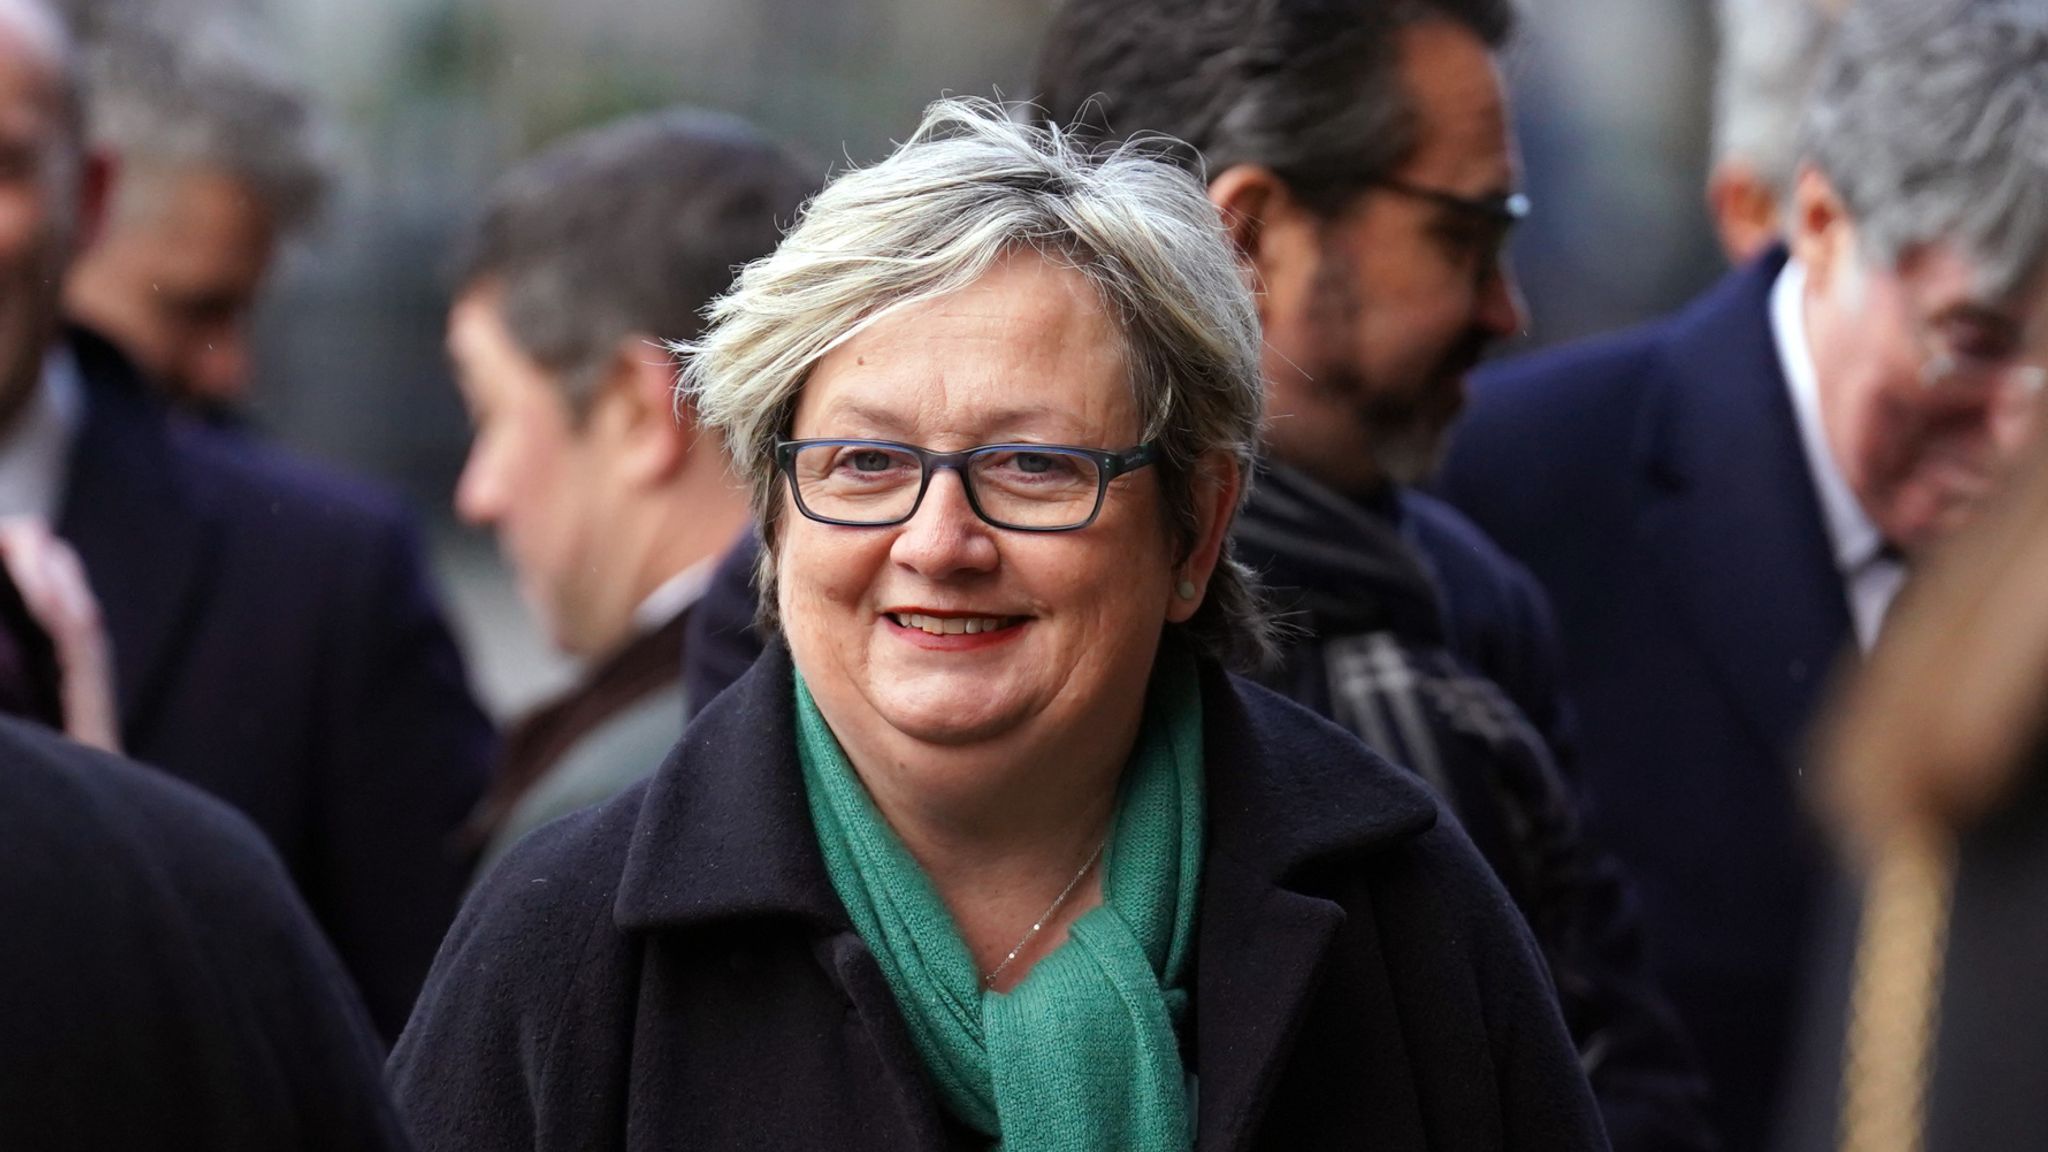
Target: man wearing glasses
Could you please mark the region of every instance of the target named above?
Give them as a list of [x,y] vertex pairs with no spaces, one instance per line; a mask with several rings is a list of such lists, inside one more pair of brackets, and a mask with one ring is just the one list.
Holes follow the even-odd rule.
[[1635,331],[1507,364],[1482,376],[1447,461],[1442,490],[1543,580],[1565,627],[1567,688],[1579,709],[1582,765],[1600,813],[1594,831],[1641,879],[1658,969],[1703,1050],[1731,1147],[1762,1148],[1780,1088],[1790,1006],[1827,867],[1799,807],[1796,755],[1820,685],[1840,654],[1870,647],[1909,569],[1998,487],[2003,467],[2033,432],[2048,342],[2048,14],[2039,6],[1983,0],[1866,0],[1850,9],[1804,114],[1801,169],[1788,202],[1786,240],[1675,316]]

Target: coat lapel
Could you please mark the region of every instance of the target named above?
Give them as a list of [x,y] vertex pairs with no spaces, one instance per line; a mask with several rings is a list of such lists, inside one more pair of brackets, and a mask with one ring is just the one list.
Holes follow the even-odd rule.
[[[1207,1152],[1231,1152],[1253,1146],[1269,1101],[1291,1054],[1334,943],[1348,919],[1344,907],[1296,886],[1311,868],[1340,858],[1394,847],[1435,825],[1437,805],[1413,779],[1370,753],[1314,716],[1265,692],[1212,672],[1202,685],[1207,721],[1210,847],[1205,863],[1197,958],[1197,1144]],[[1347,748],[1353,755],[1332,757],[1331,747]],[[1354,931],[1372,931],[1368,916]]]
[[145,393],[130,367],[110,347],[83,332],[72,338],[84,384],[87,410],[73,449],[58,531],[79,554],[98,599],[112,645],[124,736],[131,745],[139,744],[172,663],[179,635],[192,621],[190,606],[199,588],[213,529],[192,497],[172,445],[169,418]]
[[789,651],[778,639],[730,689],[717,695],[685,732],[681,744],[652,778],[631,843],[613,911],[614,924],[626,931],[684,932],[715,925],[782,919],[797,921],[814,933],[817,963],[832,974],[871,1042],[902,1128],[888,1134],[888,1145],[911,1150],[948,1148],[943,1108],[880,967],[847,916],[828,875],[814,831],[792,736],[796,726]]
[[1793,749],[1822,681],[1850,635],[1846,596],[1832,556],[1768,320],[1768,294],[1784,262],[1782,250],[1733,275],[1681,320],[1664,350],[1669,359],[1664,386],[1645,406],[1638,451],[1642,491],[1638,529],[1641,558],[1656,570],[1737,711],[1776,757]]

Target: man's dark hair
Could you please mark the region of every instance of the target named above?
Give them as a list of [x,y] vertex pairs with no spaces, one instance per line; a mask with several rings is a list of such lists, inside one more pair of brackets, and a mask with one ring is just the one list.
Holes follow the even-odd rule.
[[499,179],[455,262],[455,288],[494,287],[504,325],[528,356],[558,376],[578,412],[588,404],[619,342],[637,331],[664,341],[692,339],[701,332],[704,307],[730,285],[735,268],[771,252],[816,182],[792,156],[740,118],[695,109],[678,108],[629,118],[577,134],[524,162]]
[[1111,140],[1156,133],[1182,140],[1195,151],[1168,148],[1166,155],[1195,170],[1215,173],[1244,162],[1273,169],[1310,208],[1333,213],[1359,191],[1403,165],[1416,145],[1412,101],[1401,80],[1397,33],[1407,26],[1439,18],[1467,28],[1492,50],[1502,47],[1514,26],[1513,0],[1070,0],[1055,18],[1040,49],[1036,99],[1053,122]]

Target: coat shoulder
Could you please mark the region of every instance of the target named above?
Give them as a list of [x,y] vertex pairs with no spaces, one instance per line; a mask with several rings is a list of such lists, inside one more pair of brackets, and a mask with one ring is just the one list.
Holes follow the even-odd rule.
[[412,519],[403,502],[391,492],[367,480],[317,464],[246,434],[207,427],[180,416],[171,416],[169,439],[194,495],[234,530],[254,537],[287,539],[295,545],[322,539],[344,548],[406,536],[412,532]]

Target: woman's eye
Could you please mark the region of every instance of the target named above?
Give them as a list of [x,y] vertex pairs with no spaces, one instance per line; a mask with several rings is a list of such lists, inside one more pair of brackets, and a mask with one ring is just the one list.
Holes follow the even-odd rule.
[[1014,457],[1013,464],[1018,470],[1030,474],[1041,474],[1052,470],[1056,465],[1056,461],[1051,457],[1044,454],[1028,453],[1020,453]]
[[890,456],[886,453],[874,450],[853,452],[847,460],[856,471],[876,472],[888,470],[892,463]]

